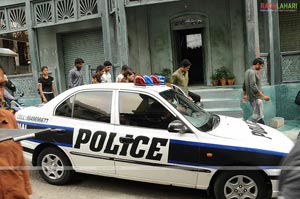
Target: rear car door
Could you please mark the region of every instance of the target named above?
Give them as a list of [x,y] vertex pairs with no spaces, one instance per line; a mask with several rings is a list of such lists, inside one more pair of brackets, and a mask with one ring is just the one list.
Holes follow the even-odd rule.
[[144,93],[139,92],[119,91],[118,98],[118,108],[119,116],[117,119],[117,124],[115,129],[119,138],[115,140],[117,145],[120,146],[120,152],[115,156],[116,174],[124,178],[164,184],[171,184],[188,187],[194,187],[197,181],[197,173],[194,166],[198,161],[199,153],[198,148],[188,145],[183,145],[183,143],[193,143],[197,142],[197,137],[193,132],[181,134],[168,132],[167,128],[169,123],[177,119],[175,115],[154,96]]
[[64,147],[64,149],[71,160],[75,170],[95,174],[115,174],[115,169],[113,160],[114,156],[106,147],[108,142],[110,133],[114,130],[114,125],[111,124],[112,100],[113,92],[109,90],[88,90],[84,91],[81,91],[73,95],[57,106],[55,110],[54,117],[49,122],[56,124],[60,124],[71,127],[73,130],[72,135],[72,144],[67,147]]

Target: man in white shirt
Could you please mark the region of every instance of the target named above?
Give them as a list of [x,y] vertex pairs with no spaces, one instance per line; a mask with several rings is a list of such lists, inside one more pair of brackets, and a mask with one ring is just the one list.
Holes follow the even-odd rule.
[[105,61],[103,65],[104,65],[104,69],[105,73],[103,74],[101,79],[103,80],[100,82],[107,83],[111,83],[112,81],[110,72],[109,72],[112,66],[112,63],[109,61]]

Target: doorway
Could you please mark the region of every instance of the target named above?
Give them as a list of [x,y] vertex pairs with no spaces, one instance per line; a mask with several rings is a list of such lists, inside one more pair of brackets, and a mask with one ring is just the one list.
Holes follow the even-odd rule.
[[189,59],[191,61],[192,65],[189,71],[189,85],[203,85],[205,82],[205,74],[203,48],[203,38],[204,28],[193,28],[191,29],[187,29],[173,30],[173,39],[175,50],[174,48],[175,54],[175,58],[176,64],[175,62],[174,72],[179,67],[181,60],[185,59]]

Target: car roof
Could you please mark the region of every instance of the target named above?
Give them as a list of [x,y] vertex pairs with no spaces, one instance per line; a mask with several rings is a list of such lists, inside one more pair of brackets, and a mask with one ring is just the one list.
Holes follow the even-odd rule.
[[75,87],[67,90],[61,93],[52,100],[47,103],[41,107],[47,107],[56,106],[56,104],[65,99],[66,96],[69,96],[81,91],[86,91],[96,89],[100,89],[107,90],[105,89],[112,90],[121,90],[134,91],[138,91],[155,94],[153,93],[159,93],[173,88],[164,85],[150,86],[136,86],[132,83],[101,83],[97,84],[88,84],[80,86]]
[[145,89],[148,91],[152,92],[156,92],[159,93],[166,90],[171,89],[170,87],[163,85],[145,86],[137,86],[132,83],[101,83],[99,84],[89,84],[80,86],[70,89],[69,88],[70,92],[74,92],[78,91],[83,90],[94,88],[108,89],[117,90],[124,90],[141,91],[145,91]]

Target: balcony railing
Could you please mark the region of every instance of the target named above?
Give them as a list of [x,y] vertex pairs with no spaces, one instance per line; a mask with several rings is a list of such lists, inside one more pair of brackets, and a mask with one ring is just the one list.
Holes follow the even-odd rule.
[[34,25],[36,27],[65,23],[81,20],[100,17],[100,13],[98,9],[97,0],[48,0],[40,2],[33,2],[33,11],[32,9]]
[[33,98],[38,97],[38,91],[37,93],[38,86],[37,88],[37,83],[33,81],[33,74],[31,73],[27,73],[29,74],[13,75],[9,75],[8,78],[9,79],[13,82],[16,87],[16,91],[15,96],[17,96],[21,94],[22,93],[24,93],[24,98]]
[[294,51],[292,52],[283,52],[281,53],[282,59],[281,63],[282,69],[282,81],[283,83],[296,82],[300,82],[300,51]]
[[23,5],[19,6],[19,5],[15,7],[3,8],[5,7],[0,7],[0,33],[3,33],[17,31],[22,31],[27,29],[26,19],[25,10],[25,6]]
[[[282,82],[280,83],[285,83],[300,82],[300,51],[292,51],[290,52],[281,52],[281,64],[282,72],[281,76],[282,78]],[[266,85],[269,82],[270,78],[270,69],[269,62],[270,64],[268,53],[261,53],[261,57],[264,59],[265,63],[265,67],[263,67],[262,74],[262,83]]]

